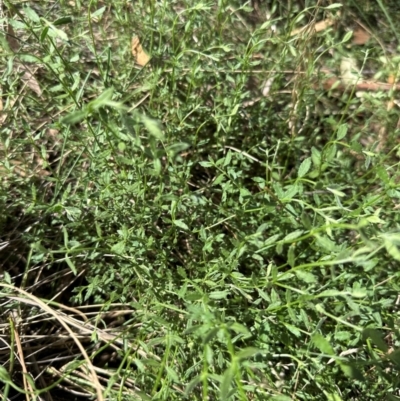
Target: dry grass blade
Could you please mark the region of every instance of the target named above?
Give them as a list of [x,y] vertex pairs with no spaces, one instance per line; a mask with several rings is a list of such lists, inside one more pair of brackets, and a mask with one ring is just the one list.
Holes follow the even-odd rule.
[[[18,292],[24,296],[20,300],[24,300],[31,304],[33,304],[37,306],[54,317],[65,329],[70,335],[78,347],[82,355],[86,361],[95,387],[96,388],[97,398],[99,401],[103,401],[102,387],[99,381],[98,377],[96,373],[93,365],[85,349],[82,344],[71,329],[67,323],[67,320],[71,325],[71,321],[66,318],[55,311],[38,298],[33,295],[28,293],[21,289],[5,283],[0,283],[0,286],[8,289],[14,291]],[[3,294],[7,297],[9,294]]]
[[[25,358],[23,350],[18,332],[19,331],[15,329],[16,325],[12,317],[11,318],[13,321],[12,329],[14,330],[14,334],[15,342],[17,347],[20,363],[22,367],[23,375],[23,379],[24,389],[27,391],[26,396],[27,401],[29,401],[30,396],[28,395],[30,394],[34,394],[34,390],[31,385],[31,383],[27,380],[26,375],[28,375],[29,374],[25,363]],[[13,350],[10,351],[13,352]]]

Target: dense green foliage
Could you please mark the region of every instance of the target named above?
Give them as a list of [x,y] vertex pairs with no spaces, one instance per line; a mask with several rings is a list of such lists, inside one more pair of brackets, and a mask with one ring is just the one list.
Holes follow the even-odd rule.
[[[373,77],[383,80],[399,67],[396,21],[383,1],[370,2],[363,12],[350,2],[340,8],[326,0],[310,6],[301,1],[255,1],[256,11],[241,1],[147,1],[59,2],[45,8],[6,5],[20,48],[4,50],[1,82],[5,117],[1,126],[1,240],[4,246],[0,254],[4,283],[4,333],[9,333],[7,310],[23,309],[22,318],[36,323],[41,310],[22,306],[18,286],[45,301],[58,312],[62,303],[86,313],[95,328],[115,331],[123,342],[116,352],[116,363],[104,365],[111,378],[103,397],[110,400],[251,400],[399,400],[399,287],[400,235],[399,224],[398,107],[387,107],[394,95],[392,90],[356,96],[357,89],[324,91],[322,69],[334,72],[343,57],[353,57]],[[354,15],[368,27],[372,19],[386,23],[385,43],[374,37],[361,49],[351,44],[349,32]],[[134,66],[129,40],[136,34],[153,57],[145,67]],[[310,31],[291,36],[292,31],[311,22],[333,19],[336,24],[317,33]],[[104,311],[129,308],[130,312],[114,329],[100,316]],[[94,331],[85,348],[96,364],[103,347]],[[22,390],[20,369],[13,369],[8,356],[2,356],[3,367]],[[76,349],[65,363],[73,381],[74,369],[85,362]],[[40,67],[32,79],[23,81],[17,64]],[[45,328],[54,333],[60,324],[50,319]],[[1,371],[6,391],[17,391]],[[34,79],[43,93],[34,93]],[[44,334],[44,329],[33,325],[34,332]],[[46,376],[47,387],[57,379]],[[50,364],[38,361],[41,370]],[[35,381],[36,389],[46,387]]]

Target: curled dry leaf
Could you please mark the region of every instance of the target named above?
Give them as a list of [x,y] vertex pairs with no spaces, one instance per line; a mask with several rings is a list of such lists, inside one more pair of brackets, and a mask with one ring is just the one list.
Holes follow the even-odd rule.
[[20,49],[20,45],[15,33],[11,25],[9,24],[8,23],[7,30],[6,39],[9,46],[11,50],[15,53],[17,53],[19,50]]
[[42,96],[42,91],[40,87],[39,83],[35,77],[33,72],[30,69],[23,65],[20,65],[18,68],[19,71],[23,71],[23,74],[21,78],[22,80],[25,84],[27,86],[33,91],[40,97]]
[[136,36],[132,38],[131,47],[132,54],[135,59],[135,63],[141,66],[142,67],[146,65],[149,61],[150,60],[150,56],[144,51],[141,44],[140,43],[139,37]]
[[[313,31],[318,33],[319,32],[323,31],[334,24],[336,20],[336,18],[327,18],[327,19],[314,23],[307,24],[307,25],[301,28],[296,29],[291,32],[291,36],[298,35],[296,34],[302,33],[308,30]],[[336,17],[340,17],[340,13],[338,13]]]
[[371,36],[369,32],[368,32],[362,28],[358,28],[353,31],[352,42],[355,45],[362,45],[366,44],[369,40]]
[[360,78],[358,71],[359,71],[356,62],[353,58],[349,57],[343,57],[341,61],[340,68],[342,82],[346,85],[356,85]]

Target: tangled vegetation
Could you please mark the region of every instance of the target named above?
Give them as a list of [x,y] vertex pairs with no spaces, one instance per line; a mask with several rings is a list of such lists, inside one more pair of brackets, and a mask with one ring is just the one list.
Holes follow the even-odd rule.
[[2,3],[1,33],[0,196],[1,337],[0,384],[4,400],[254,400],[400,400],[399,287],[400,235],[399,144],[400,116],[397,98],[400,42],[400,11],[396,1],[380,0],[349,1],[269,0],[173,0],[119,0],[10,2]]

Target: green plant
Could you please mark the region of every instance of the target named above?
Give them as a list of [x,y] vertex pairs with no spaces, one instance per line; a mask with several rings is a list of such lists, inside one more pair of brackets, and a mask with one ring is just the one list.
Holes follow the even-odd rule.
[[[47,10],[44,4],[20,6],[6,2],[7,22],[12,26],[20,48],[6,35],[2,40],[8,47],[1,56],[8,64],[1,72],[5,116],[1,128],[0,201],[4,212],[1,218],[4,315],[19,316],[18,330],[11,319],[1,327],[11,352],[3,353],[0,380],[5,383],[3,393],[24,392],[34,400],[44,389],[56,397],[60,381],[66,389],[82,395],[113,400],[190,400],[398,399],[399,321],[397,315],[399,251],[397,109],[388,106],[393,92],[366,92],[359,98],[357,82],[367,68],[375,68],[377,78],[389,74],[398,63],[377,40],[363,53],[350,42],[348,19],[358,6],[296,1],[244,4],[238,1],[200,2],[178,1],[66,3],[60,0]],[[319,71],[329,68],[332,74],[343,55],[364,65],[349,89],[339,81],[328,91],[323,89],[328,79]],[[135,66],[130,50],[131,37],[137,34],[152,60],[144,66]],[[312,32],[313,21],[336,21],[320,32]],[[393,25],[385,11],[378,17]],[[308,25],[309,29],[293,33],[295,29]],[[367,9],[359,18],[368,20]]]

